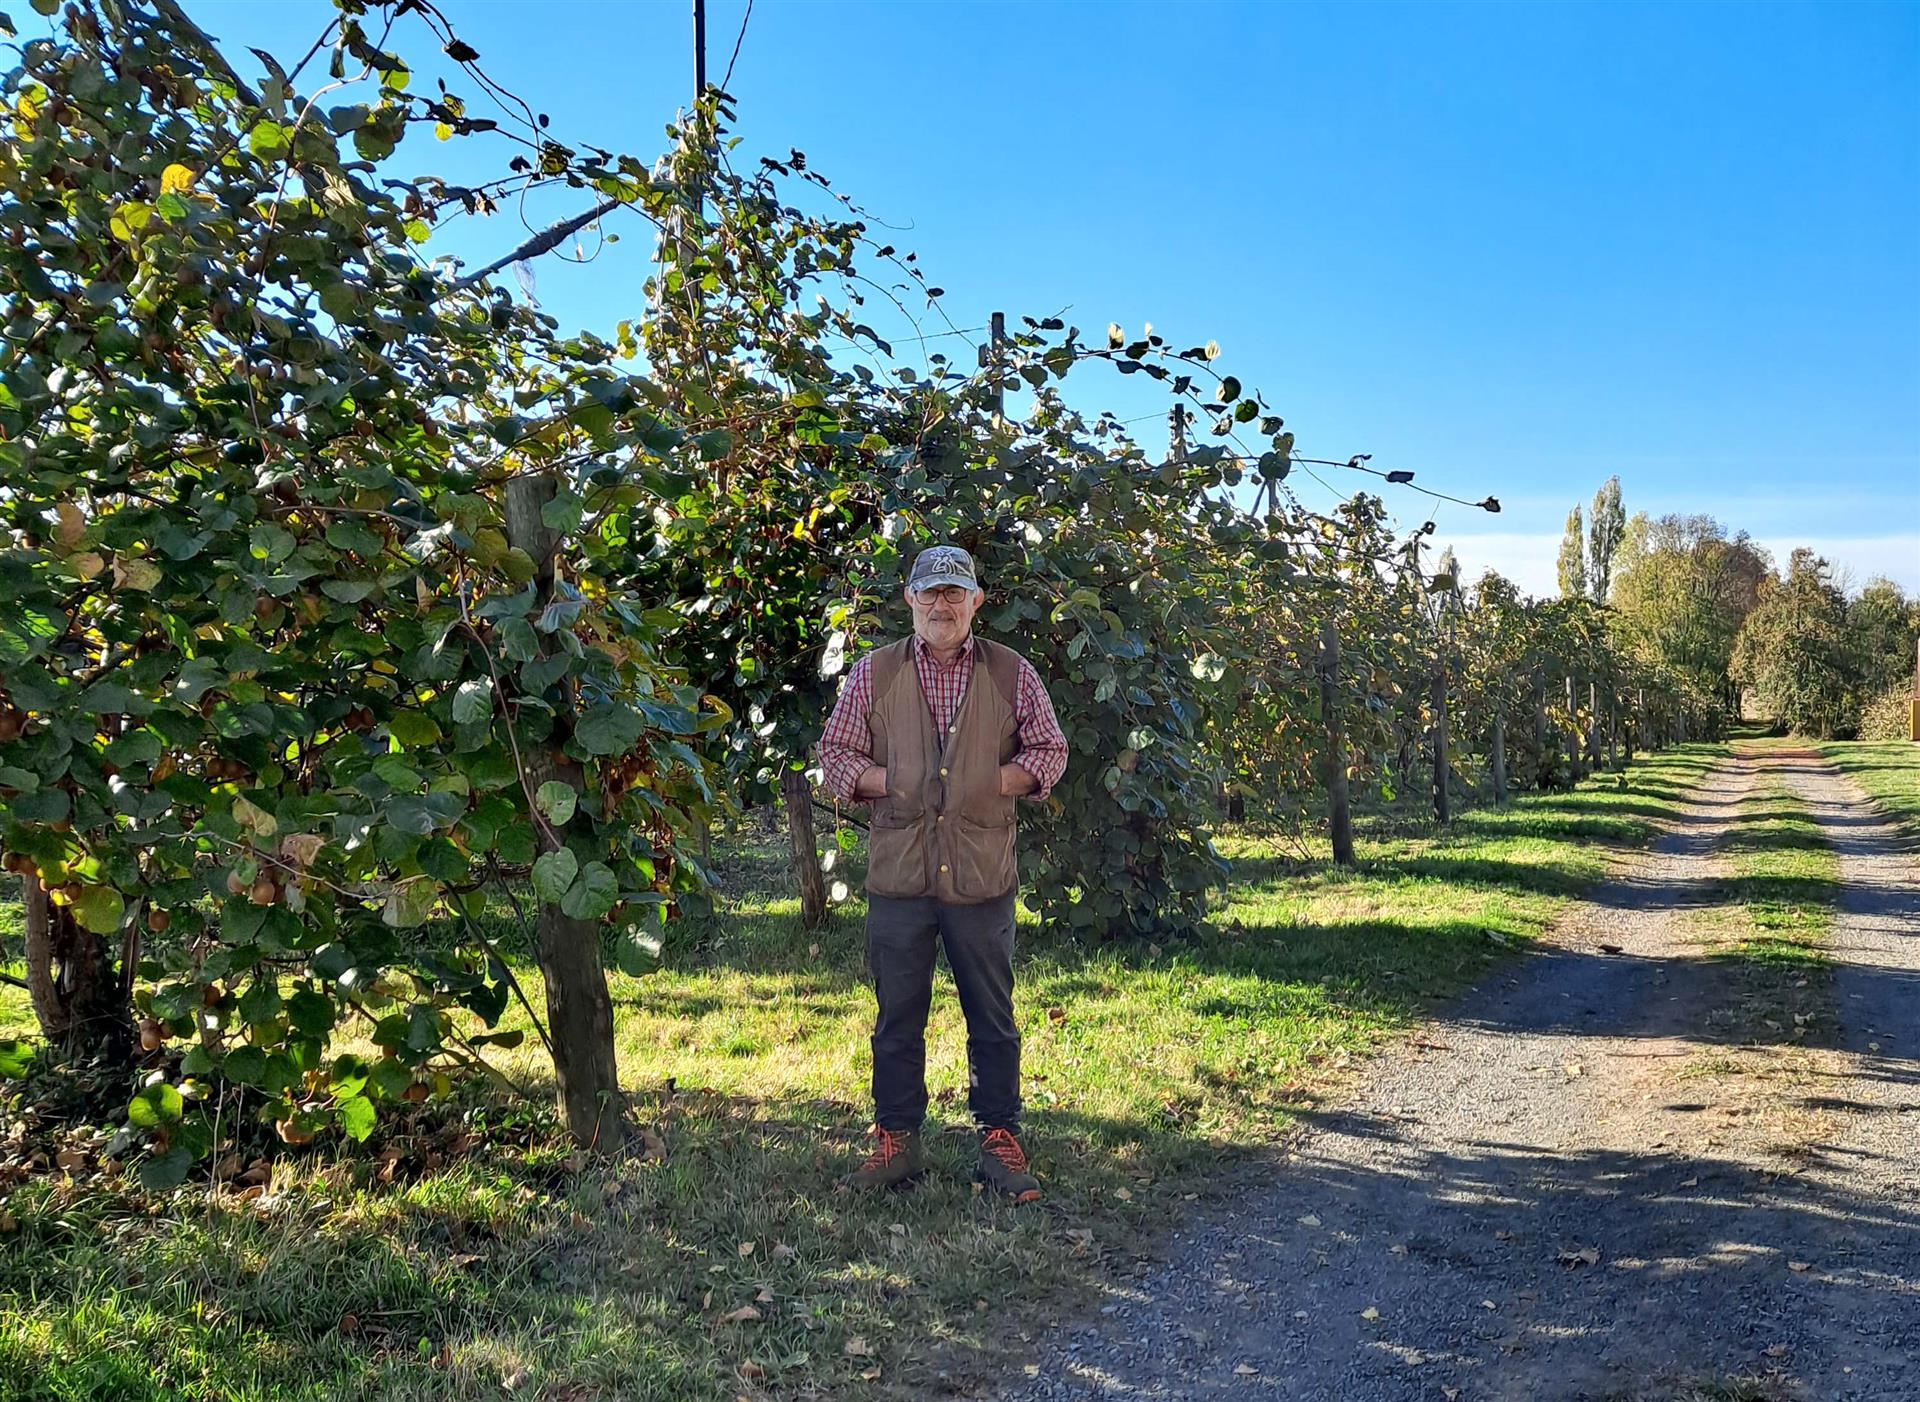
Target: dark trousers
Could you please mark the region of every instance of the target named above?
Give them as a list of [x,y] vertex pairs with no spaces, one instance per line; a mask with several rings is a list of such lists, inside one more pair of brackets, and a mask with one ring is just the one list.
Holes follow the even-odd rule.
[[1019,1077],[1020,1040],[1012,1007],[1015,894],[978,905],[943,904],[932,899],[898,899],[869,895],[866,935],[868,964],[879,1009],[872,1041],[874,1098],[877,1124],[887,1130],[916,1130],[922,1124],[928,1102],[925,1074],[925,1032],[930,1007],[937,944],[944,947],[968,1026],[969,1104],[977,1125],[1017,1130],[1020,1112]]

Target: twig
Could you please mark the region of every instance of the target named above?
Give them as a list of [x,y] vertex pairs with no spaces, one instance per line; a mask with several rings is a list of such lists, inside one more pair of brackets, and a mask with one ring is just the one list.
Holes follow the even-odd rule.
[[568,236],[614,209],[630,203],[620,198],[610,198],[583,213],[561,220],[522,244],[514,250],[477,271],[456,280],[452,285],[453,291],[462,291],[513,264],[533,258],[556,247]]

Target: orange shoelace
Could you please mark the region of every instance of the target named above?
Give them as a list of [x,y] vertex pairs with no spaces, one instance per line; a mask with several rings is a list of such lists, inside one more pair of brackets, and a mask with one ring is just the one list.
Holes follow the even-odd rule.
[[1012,1171],[1022,1173],[1027,1172],[1027,1161],[1023,1151],[1012,1133],[1003,1128],[996,1128],[989,1131],[982,1143],[983,1152],[990,1154]]
[[876,1126],[871,1133],[879,1142],[862,1166],[862,1171],[870,1171],[885,1168],[905,1150],[901,1136],[895,1133]]

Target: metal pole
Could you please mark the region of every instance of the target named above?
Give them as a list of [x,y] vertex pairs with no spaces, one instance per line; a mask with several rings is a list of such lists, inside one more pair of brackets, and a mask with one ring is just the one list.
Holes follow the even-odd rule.
[[705,0],[692,0],[692,10],[694,34],[694,96],[696,103],[703,97],[707,87],[706,64],[706,19]]

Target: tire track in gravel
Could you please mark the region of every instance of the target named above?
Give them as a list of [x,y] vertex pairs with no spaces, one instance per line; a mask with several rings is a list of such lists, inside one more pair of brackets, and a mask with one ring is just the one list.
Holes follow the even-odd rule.
[[[1747,1397],[1920,1399],[1920,1217],[1909,1193],[1920,1153],[1920,882],[1895,828],[1817,758],[1773,752],[1737,756],[1703,780],[1672,829],[1569,912],[1541,951],[1490,981],[1377,1063],[1347,1108],[1323,1114],[1284,1151],[1271,1184],[1173,1238],[1166,1264],[1115,1292],[1095,1322],[1062,1327],[1040,1341],[1030,1366],[995,1394],[1011,1402],[1091,1398],[1608,1399],[1689,1397],[1700,1384],[1740,1382]],[[1680,1069],[1712,1048],[1736,974],[1704,958],[1685,927],[1716,896],[1717,848],[1754,785],[1779,779],[1801,796],[1838,852],[1843,893],[1831,938],[1840,1031],[1832,1046],[1813,1049],[1816,1094],[1796,1095],[1821,1136],[1786,1160],[1711,1077],[1683,1078]]]

